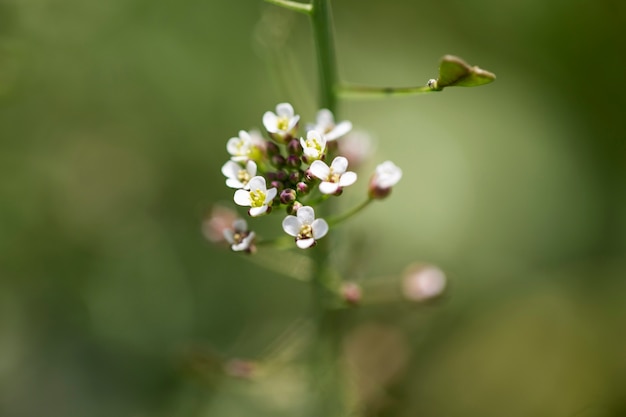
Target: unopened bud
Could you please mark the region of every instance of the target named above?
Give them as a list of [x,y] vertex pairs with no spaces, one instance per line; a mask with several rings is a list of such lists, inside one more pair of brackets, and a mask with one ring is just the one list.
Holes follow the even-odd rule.
[[276,155],[280,154],[280,150],[277,144],[273,142],[267,141],[266,140],[266,145],[265,143],[267,155],[271,158]]
[[281,204],[289,204],[295,201],[296,199],[296,191],[292,189],[288,188],[281,191],[280,196],[280,200]]
[[286,161],[284,156],[280,155],[281,154],[276,154],[271,157],[271,164],[278,168],[282,168],[284,166]]
[[288,143],[287,148],[287,152],[291,155],[302,155],[303,151],[303,149],[298,139],[293,139]]
[[353,282],[347,282],[342,285],[341,290],[341,294],[344,300],[345,301],[350,304],[353,305],[359,304],[361,300],[362,296],[362,291],[361,287],[357,284]]
[[293,204],[287,207],[287,213],[291,215],[296,215],[297,211],[302,207],[303,207],[302,203],[295,201]]
[[288,179],[290,183],[295,184],[297,184],[299,181],[301,177],[301,173],[298,171],[292,171],[289,175]]
[[309,186],[304,182],[298,182],[296,186],[297,192],[300,194],[305,194],[309,192]]
[[275,180],[270,182],[271,187],[272,187],[276,188],[278,192],[282,191],[284,188],[284,183],[281,181]]
[[296,155],[289,155],[286,160],[286,165],[292,168],[299,168],[302,162],[300,157]]

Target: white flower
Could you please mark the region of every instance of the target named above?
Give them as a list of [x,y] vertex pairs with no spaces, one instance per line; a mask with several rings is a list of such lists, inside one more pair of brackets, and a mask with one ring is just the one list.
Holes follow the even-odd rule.
[[329,227],[326,221],[322,219],[315,219],[314,210],[311,206],[304,206],[299,208],[295,216],[290,215],[285,218],[282,223],[282,227],[286,233],[296,238],[296,244],[299,248],[304,249],[311,247],[318,240],[327,234]]
[[317,112],[316,124],[312,128],[312,130],[316,130],[320,132],[325,136],[327,141],[333,141],[346,134],[352,129],[352,123],[348,121],[342,121],[336,124],[335,123],[333,113],[327,109],[322,109]]
[[249,215],[253,217],[259,216],[266,213],[277,193],[277,189],[275,188],[267,189],[265,178],[261,176],[252,177],[248,183],[250,191],[241,189],[236,191],[234,195],[234,199],[235,203],[241,206],[250,206]]
[[236,219],[232,225],[232,229],[225,229],[223,232],[224,237],[228,242],[230,244],[233,251],[252,251],[252,244],[255,237],[255,233],[248,230],[246,221],[243,219]]
[[346,171],[348,164],[348,160],[344,157],[339,156],[333,159],[330,167],[322,161],[318,160],[314,161],[309,168],[312,175],[322,180],[321,184],[319,186],[320,191],[324,194],[334,194],[343,187],[351,185],[357,180],[357,174],[350,171]]
[[413,301],[421,301],[441,295],[445,288],[446,284],[446,277],[443,271],[434,266],[426,265],[412,265],[405,271],[403,281],[403,293],[406,298]]
[[391,192],[391,188],[398,183],[402,176],[402,170],[390,161],[385,161],[377,166],[375,172],[371,178],[369,186],[369,193],[372,198],[384,198]]
[[307,132],[307,136],[306,141],[304,138],[300,138],[300,143],[303,149],[303,153],[305,157],[309,160],[316,160],[320,159],[323,155],[326,147],[326,138],[319,132],[315,130],[311,130]]
[[226,181],[226,185],[231,188],[244,189],[249,189],[249,182],[252,177],[256,176],[257,166],[255,162],[250,159],[246,164],[245,168],[233,161],[229,161],[224,164],[221,170],[223,175],[227,177]]
[[263,123],[268,133],[277,139],[282,139],[293,134],[295,130],[300,117],[299,115],[295,115],[293,107],[288,103],[281,103],[276,106],[276,114],[268,110],[263,116]]
[[249,160],[254,148],[254,144],[252,139],[249,133],[243,130],[240,130],[238,136],[229,139],[227,143],[227,150],[231,156],[231,160],[236,161],[244,161]]

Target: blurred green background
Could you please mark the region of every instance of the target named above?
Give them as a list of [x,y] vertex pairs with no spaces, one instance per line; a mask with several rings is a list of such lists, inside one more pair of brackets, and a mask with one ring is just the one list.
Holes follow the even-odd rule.
[[[227,158],[225,143],[241,129],[260,128],[262,114],[283,100],[292,102],[305,121],[315,116],[315,58],[308,20],[257,0],[55,0],[0,0],[0,416],[300,416],[307,387],[297,349],[309,310],[309,287],[265,270],[205,241],[199,227],[213,203],[232,199],[219,170]],[[401,270],[414,261],[438,264],[448,274],[450,290],[441,302],[426,306],[392,303],[345,313],[345,348],[352,367],[351,391],[364,416],[592,417],[626,415],[626,245],[625,48],[626,3],[608,0],[384,2],[371,0],[333,1],[341,79],[360,84],[400,86],[422,84],[436,75],[439,57],[450,52],[497,74],[496,83],[476,89],[453,88],[421,97],[341,102],[341,116],[377,139],[376,156],[342,200],[358,202],[373,164],[389,158],[404,169],[404,178],[387,201],[373,206],[344,228],[343,244],[356,246],[363,259],[344,269],[347,276],[364,284],[383,275],[393,289]],[[221,365],[230,358],[247,358],[270,363],[253,382],[224,376]]]

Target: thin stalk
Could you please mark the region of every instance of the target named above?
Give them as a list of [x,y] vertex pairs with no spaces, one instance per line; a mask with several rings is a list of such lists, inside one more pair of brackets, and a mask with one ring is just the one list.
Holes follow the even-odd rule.
[[370,198],[346,212],[338,216],[328,219],[327,222],[330,227],[334,226],[353,216],[368,206],[375,199]]
[[339,97],[352,99],[369,98],[394,97],[409,96],[428,93],[436,92],[440,91],[427,86],[399,87],[378,87],[349,85],[343,85],[337,90]]

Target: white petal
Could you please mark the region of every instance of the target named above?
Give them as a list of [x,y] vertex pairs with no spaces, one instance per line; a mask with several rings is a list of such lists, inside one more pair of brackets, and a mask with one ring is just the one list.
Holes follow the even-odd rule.
[[222,167],[221,170],[222,174],[228,178],[237,178],[238,176],[239,171],[241,170],[241,166],[235,162],[231,161],[227,161]]
[[343,174],[346,170],[348,166],[348,160],[344,157],[339,156],[335,158],[334,159],[331,164],[331,168],[333,172],[339,174]]
[[248,145],[252,144],[252,140],[248,132],[244,130],[240,130],[239,133],[239,137],[242,141]]
[[228,178],[226,181],[226,185],[231,188],[237,189],[246,188],[239,180],[232,178]]
[[310,247],[314,244],[315,240],[313,238],[310,238],[306,239],[301,239],[296,241],[296,245],[301,249],[306,249]]
[[322,161],[318,160],[315,160],[311,165],[309,169],[312,175],[318,178],[323,180],[327,179],[330,173],[330,169],[327,164]]
[[279,103],[276,107],[276,114],[279,116],[286,117],[290,118],[294,116],[294,110],[291,104],[287,103]]
[[231,244],[231,246],[234,242],[234,230],[230,229],[226,229],[223,231],[223,235],[227,242]]
[[239,190],[235,191],[234,198],[234,202],[239,205],[242,206],[250,206],[251,204],[250,196],[250,192],[245,190]]
[[317,121],[317,125],[322,127],[324,131],[326,127],[334,124],[334,117],[331,111],[327,109],[320,109],[317,114],[316,121]]
[[343,136],[352,130],[352,123],[348,121],[343,121],[336,125],[334,129],[326,134],[326,138],[329,142],[330,141],[334,140]]
[[319,188],[320,192],[324,194],[333,194],[339,189],[340,185],[336,183],[324,181],[324,182],[320,183]]
[[256,176],[257,170],[257,166],[255,162],[251,160],[249,160],[246,165],[246,170],[251,177],[252,177]]
[[264,177],[260,176],[256,176],[252,178],[251,178],[248,184],[249,188],[253,191],[260,190],[266,191],[266,182]]
[[290,131],[295,128],[295,127],[298,122],[300,117],[299,115],[292,116],[289,120],[288,128],[285,130]]
[[305,225],[310,225],[313,221],[315,219],[314,210],[311,206],[306,206],[299,208],[296,214],[300,222]]
[[268,211],[268,206],[266,205],[262,205],[264,206],[257,207],[253,207],[249,209],[249,215],[253,217],[255,217],[259,216],[263,214]]
[[312,227],[313,236],[316,240],[320,239],[326,235],[329,229],[328,223],[323,219],[319,218],[321,219],[317,219],[312,223],[311,227]]
[[234,155],[238,155],[240,151],[239,145],[241,141],[238,137],[233,137],[228,140],[227,145],[227,150],[229,154]]
[[269,111],[268,111],[264,113],[263,118],[263,124],[266,130],[271,133],[275,133],[278,131],[277,126],[277,116],[273,113]]
[[282,225],[284,231],[288,234],[295,237],[299,234],[300,228],[302,225],[299,219],[296,216],[290,215],[283,220]]
[[355,183],[357,179],[357,174],[351,171],[348,171],[341,175],[339,182],[340,187],[345,187],[351,185]]
[[264,203],[267,204],[268,204],[276,197],[277,193],[277,188],[273,187],[273,188],[268,189],[266,193],[266,197]]
[[238,219],[233,222],[233,229],[238,232],[243,232],[247,231],[247,223],[245,219],[240,219],[242,218]]

